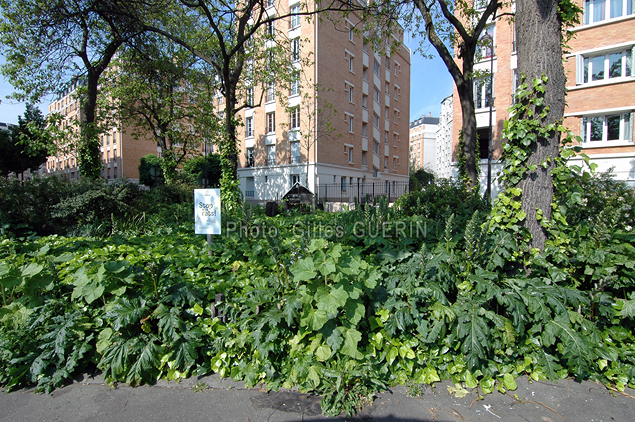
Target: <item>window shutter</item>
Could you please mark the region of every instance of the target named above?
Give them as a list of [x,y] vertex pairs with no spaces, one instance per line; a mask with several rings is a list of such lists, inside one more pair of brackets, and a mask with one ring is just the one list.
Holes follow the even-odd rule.
[[584,59],[582,55],[578,54],[577,56],[576,54],[576,85],[580,85],[584,83]]
[[[635,46],[633,46],[631,50],[631,58],[630,56],[631,62],[631,75],[629,76],[635,76]],[[635,0],[633,0],[634,1],[635,3]]]

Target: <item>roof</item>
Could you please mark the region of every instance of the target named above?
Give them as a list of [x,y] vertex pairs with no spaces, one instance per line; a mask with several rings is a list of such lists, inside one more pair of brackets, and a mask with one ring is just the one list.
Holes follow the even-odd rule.
[[439,123],[439,117],[425,116],[423,116],[418,119],[412,122],[410,122],[410,128],[411,128],[425,124],[434,125],[438,125]]
[[312,197],[313,197],[313,193],[305,187],[296,182],[291,188],[283,197],[282,199],[288,199],[292,202],[311,203]]

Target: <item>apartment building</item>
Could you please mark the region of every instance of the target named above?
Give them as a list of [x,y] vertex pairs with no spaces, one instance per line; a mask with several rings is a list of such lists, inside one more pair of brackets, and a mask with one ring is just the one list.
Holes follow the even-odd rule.
[[452,145],[453,123],[453,97],[451,94],[441,102],[441,112],[439,118],[439,122],[436,137],[436,176],[439,178],[446,178],[448,179],[452,177]]
[[612,168],[617,179],[623,180],[635,188],[635,143],[633,143],[633,131],[635,103],[635,2],[631,0],[577,0],[578,5],[584,9],[582,24],[570,30],[574,38],[569,42],[570,50],[565,56],[565,71],[567,78],[567,105],[564,122],[567,127],[582,138],[583,151],[598,165],[597,171],[607,171]]
[[[102,177],[109,182],[121,178],[126,178],[133,182],[138,182],[139,176],[139,166],[141,157],[150,154],[160,156],[161,151],[157,146],[156,141],[149,135],[145,138],[137,139],[132,136],[132,127],[125,127],[120,123],[112,126],[100,134],[100,149],[103,166],[101,173]],[[61,127],[73,131],[79,130],[79,123],[81,119],[81,109],[79,100],[75,94],[78,87],[78,82],[68,88],[57,96],[49,105],[48,112],[60,114],[62,118]],[[59,151],[56,156],[51,156],[40,170],[42,175],[60,175],[71,180],[80,179],[76,150],[70,145],[61,145]]]
[[410,149],[410,157],[411,171],[415,171],[422,168],[437,174],[437,150],[436,139],[439,122],[439,117],[432,117],[430,113],[428,116],[422,116],[410,123],[409,137]]
[[[402,34],[393,34],[385,44],[378,47],[366,39],[359,17],[354,14],[345,16],[332,14],[330,18],[325,17],[308,19],[300,15],[276,22],[269,31],[280,31],[281,38],[289,39],[289,53],[301,72],[300,76],[292,81],[287,92],[280,93],[279,88],[268,86],[263,94],[265,100],[263,105],[245,110],[243,114],[244,130],[240,137],[241,158],[238,172],[242,190],[247,201],[262,202],[278,199],[296,183],[300,183],[322,198],[336,190],[342,202],[352,202],[354,196],[380,192],[389,193],[394,200],[398,186],[406,187],[408,180],[408,151],[410,72],[410,50],[402,44],[395,52],[389,48],[393,38],[402,42]],[[266,13],[282,15],[300,10],[297,0],[271,1]],[[260,98],[259,86],[248,94]],[[311,63],[299,65],[302,58],[309,58]]]
[[[633,141],[633,112],[635,108],[635,53],[635,18],[633,0],[575,0],[584,11],[582,22],[578,27],[568,29],[574,38],[568,43],[570,48],[563,58],[567,80],[567,102],[564,123],[575,135],[581,137],[583,150],[598,167],[598,172],[612,169],[617,178],[635,186],[635,145]],[[481,53],[481,60],[475,64],[475,70],[487,73],[493,68],[492,87],[488,76],[474,82],[477,128],[479,139],[481,166],[481,190],[485,191],[487,158],[491,116],[494,152],[493,176],[500,171],[501,132],[505,121],[509,116],[508,109],[511,105],[518,80],[515,31],[513,22],[504,17],[491,22],[486,28],[486,32],[493,40],[493,45],[483,45]],[[454,89],[453,128],[453,175],[456,175],[456,154],[462,119],[458,94]],[[512,4],[500,13],[514,12],[516,6]],[[493,193],[496,194],[497,186],[493,186]]]

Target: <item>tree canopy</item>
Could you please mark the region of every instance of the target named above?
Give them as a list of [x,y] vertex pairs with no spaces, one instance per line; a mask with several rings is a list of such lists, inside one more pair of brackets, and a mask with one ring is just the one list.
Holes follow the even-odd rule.
[[34,171],[38,169],[41,164],[45,163],[48,156],[51,145],[51,139],[49,134],[46,130],[46,121],[40,110],[31,104],[27,103],[24,116],[18,116],[18,125],[11,125],[8,130],[0,130],[0,164],[0,174],[6,177],[11,173],[20,175],[29,170]]

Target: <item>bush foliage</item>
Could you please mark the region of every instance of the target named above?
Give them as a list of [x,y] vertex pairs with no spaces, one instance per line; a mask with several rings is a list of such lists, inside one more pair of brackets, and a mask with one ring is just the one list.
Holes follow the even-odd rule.
[[[0,313],[0,384],[11,390],[34,383],[41,391],[52,391],[82,371],[100,369],[110,382],[142,383],[212,373],[272,389],[293,387],[322,394],[322,410],[328,414],[351,413],[387,386],[408,382],[433,384],[443,378],[456,382],[455,391],[478,386],[485,393],[516,389],[515,379],[523,374],[536,381],[569,377],[598,380],[620,390],[635,385],[635,241],[628,226],[610,230],[598,215],[631,200],[598,201],[590,188],[587,192],[598,208],[583,218],[579,211],[562,214],[565,220],[542,253],[530,253],[512,234],[487,231],[489,217],[479,200],[447,182],[428,186],[425,214],[415,212],[423,206],[406,198],[391,209],[386,202],[344,213],[266,217],[261,209],[246,207],[234,213],[223,211],[224,235],[216,237],[208,257],[204,236],[194,236],[190,204],[173,204],[159,211],[173,217],[149,213],[129,226],[115,220],[112,231],[100,237],[49,237],[25,239],[5,238],[0,244],[0,282],[2,293]],[[629,194],[628,189],[616,184],[613,191]],[[598,187],[596,195],[611,195]],[[463,200],[471,206],[456,206]]]

